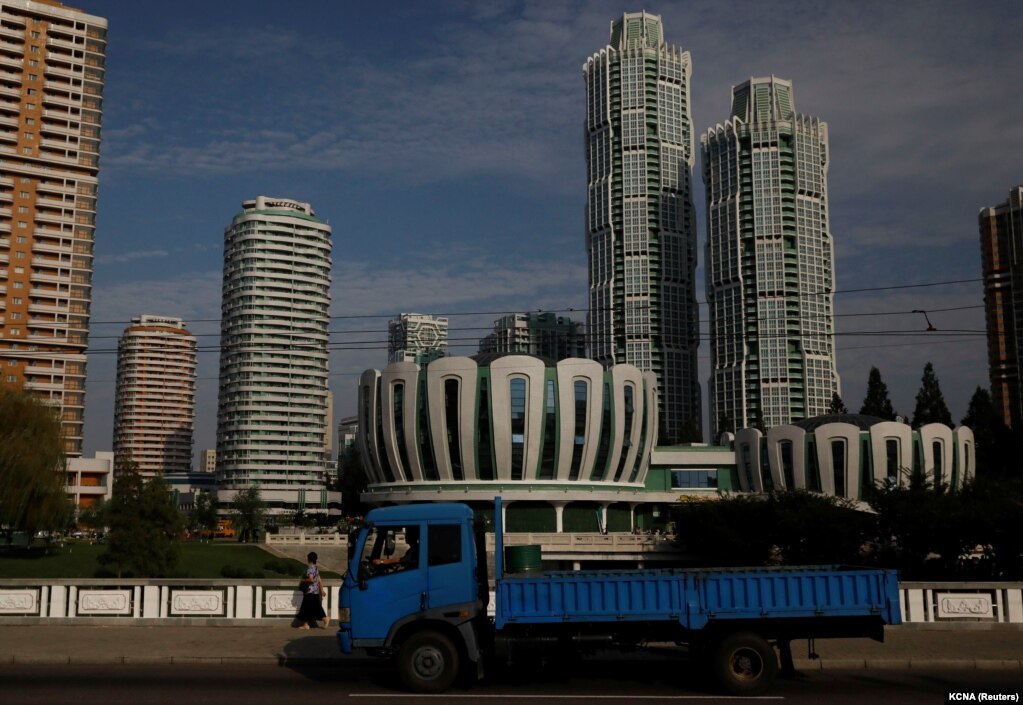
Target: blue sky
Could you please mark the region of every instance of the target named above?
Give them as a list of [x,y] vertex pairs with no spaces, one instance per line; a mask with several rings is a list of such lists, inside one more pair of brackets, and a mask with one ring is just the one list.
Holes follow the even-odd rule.
[[[1023,92],[1018,90],[1023,57],[1023,16],[1014,2],[661,2],[638,7],[603,1],[541,2],[260,2],[82,0],[74,5],[110,20],[85,437],[86,454],[111,447],[116,340],[131,317],[145,313],[184,317],[204,348],[218,343],[223,230],[245,199],[262,194],[306,200],[334,227],[332,341],[351,345],[330,355],[336,418],[354,412],[356,374],[386,364],[385,343],[386,335],[386,316],[403,311],[450,314],[454,354],[475,352],[474,343],[500,311],[574,308],[583,320],[587,285],[583,222],[585,200],[582,63],[607,42],[610,19],[640,8],[663,16],[667,40],[693,53],[692,110],[697,134],[728,117],[731,86],[754,76],[775,75],[793,81],[796,109],[829,123],[831,228],[836,242],[838,361],[844,401],[853,410],[860,408],[870,365],[879,366],[898,412],[911,415],[924,363],[933,361],[954,419],[963,417],[972,390],[987,383],[977,210],[1004,201],[1010,188],[1023,182]],[[200,354],[195,449],[215,446],[217,352]],[[700,235],[697,299],[704,300],[702,267],[705,213],[698,155],[695,198]],[[700,351],[701,383],[709,374],[709,345]],[[938,331],[923,335],[925,322],[913,309],[925,309]],[[966,283],[860,291],[961,280]]]

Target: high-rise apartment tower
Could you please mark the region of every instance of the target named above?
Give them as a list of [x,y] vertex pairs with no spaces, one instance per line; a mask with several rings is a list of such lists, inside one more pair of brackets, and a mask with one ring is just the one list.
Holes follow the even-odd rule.
[[334,502],[325,488],[326,472],[325,435],[328,431],[328,330],[330,297],[331,227],[318,219],[309,204],[291,200],[261,196],[246,202],[225,232],[216,464],[219,502],[230,505],[238,491],[257,486],[271,515],[293,512],[326,513]]
[[592,357],[608,367],[616,363],[631,363],[645,371],[653,371],[658,379],[662,443],[691,439],[701,425],[701,397],[697,367],[699,316],[695,290],[696,230],[692,201],[693,133],[689,93],[691,70],[690,54],[664,42],[661,17],[643,12],[627,14],[611,23],[610,44],[589,58],[583,68],[586,90],[585,133],[588,183],[586,229],[589,271],[589,330]]
[[479,353],[510,353],[531,355],[557,361],[569,358],[586,358],[585,325],[553,312],[525,312],[505,315],[494,322],[494,332],[480,340]]
[[410,362],[421,364],[446,356],[448,341],[448,318],[412,313],[402,313],[397,318],[389,320],[388,355],[388,362]]
[[31,389],[60,411],[67,455],[81,456],[90,302],[107,21],[50,0],[0,0],[0,383]]
[[132,319],[132,325],[125,330],[119,342],[118,351],[113,445],[116,462],[119,466],[129,460],[136,464],[143,475],[149,477],[170,473],[189,472],[191,465],[195,410],[196,366],[196,339],[187,329],[181,319],[144,315]]
[[980,210],[979,223],[984,283],[989,365],[992,401],[1003,422],[1011,428],[1019,428],[1023,417],[1023,402],[1020,389],[1021,343],[1019,336],[1023,331],[1023,185],[1011,190],[1005,203]]
[[755,426],[767,428],[826,413],[833,395],[840,390],[835,358],[833,301],[834,281],[832,236],[829,229],[827,185],[828,153],[828,127],[819,118],[796,114],[791,82],[772,77],[752,79],[733,89],[731,115],[726,122],[708,130],[702,137],[704,180],[706,188],[708,235],[705,263],[711,349],[710,403],[711,423],[717,435],[727,425],[734,429]]

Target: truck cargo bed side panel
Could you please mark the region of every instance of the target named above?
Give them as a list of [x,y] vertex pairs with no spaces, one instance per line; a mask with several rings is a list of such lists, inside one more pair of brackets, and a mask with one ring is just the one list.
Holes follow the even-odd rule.
[[689,629],[701,629],[712,619],[742,619],[879,616],[886,624],[897,624],[901,621],[898,606],[897,578],[894,573],[869,570],[817,571],[750,570],[743,572],[715,571],[690,573],[685,590],[696,594],[699,609],[690,615]]
[[640,571],[632,574],[598,572],[549,574],[519,578],[504,578],[498,584],[496,592],[496,626],[500,628],[509,623],[531,624],[536,623],[629,621],[660,621],[677,618],[683,608],[681,593],[683,585],[679,575],[654,571],[646,572]]
[[763,568],[702,571],[558,572],[501,579],[496,586],[496,625],[499,630],[507,624],[632,621],[674,621],[688,629],[701,629],[713,620],[796,619],[824,617],[880,617],[885,624],[900,624],[897,575],[889,571],[824,568]]

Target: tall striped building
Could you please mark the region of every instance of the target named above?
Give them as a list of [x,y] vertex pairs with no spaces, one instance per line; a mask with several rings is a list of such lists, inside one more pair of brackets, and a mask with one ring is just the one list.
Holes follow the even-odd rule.
[[100,133],[106,47],[106,20],[49,0],[0,0],[0,383],[31,389],[60,411],[68,456],[80,456],[82,449],[87,346],[90,310]]
[[835,357],[833,297],[834,288],[833,243],[829,227],[827,186],[828,140],[827,125],[815,117],[797,114],[790,82],[771,77],[751,79],[733,89],[731,113],[726,122],[708,130],[702,137],[703,164],[707,203],[706,286],[711,344],[710,413],[716,436],[724,419],[733,430],[748,427],[770,428],[827,413],[832,396],[840,390]]
[[332,508],[339,509],[340,497],[331,497],[326,488],[326,466],[331,439],[328,382],[328,334],[332,243],[330,226],[318,219],[308,203],[263,196],[247,201],[225,232],[216,464],[218,500],[229,506],[238,491],[257,486],[271,515],[296,512],[325,513]]
[[979,225],[984,281],[989,367],[992,401],[1003,422],[1011,428],[1018,428],[1023,420],[1023,397],[1020,390],[1021,344],[1019,337],[1023,329],[1023,186],[1017,186],[1010,191],[1008,199],[1004,203],[979,211]]
[[191,469],[195,408],[196,366],[196,339],[187,329],[181,319],[145,315],[134,318],[119,340],[118,351],[113,443],[115,462],[119,467],[130,459],[143,475],[149,477],[172,473],[185,473]]
[[626,14],[611,23],[609,44],[589,58],[583,68],[586,91],[585,133],[588,183],[586,233],[589,269],[589,315],[590,355],[607,368],[624,362],[655,374],[660,390],[659,402],[663,441],[670,443],[701,427],[701,396],[697,366],[699,316],[695,287],[697,229],[692,201],[693,133],[689,94],[691,55],[664,41],[661,17],[643,12]]

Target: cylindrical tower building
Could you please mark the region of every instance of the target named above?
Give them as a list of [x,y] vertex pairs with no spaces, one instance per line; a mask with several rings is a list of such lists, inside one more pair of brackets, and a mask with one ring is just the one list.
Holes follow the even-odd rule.
[[196,341],[181,319],[143,315],[132,319],[132,325],[125,330],[119,342],[118,353],[113,446],[116,464],[133,461],[144,476],[154,476],[171,472],[187,472],[191,466],[195,408],[196,364]]
[[626,14],[611,23],[609,44],[589,58],[583,68],[586,89],[585,140],[587,171],[586,243],[589,266],[589,315],[590,357],[608,367],[625,362],[656,375],[660,389],[659,406],[664,441],[695,440],[702,426],[701,393],[698,376],[699,313],[695,285],[697,231],[692,200],[693,132],[690,102],[691,55],[665,41],[661,16],[641,12]]
[[302,511],[312,513],[326,512],[333,502],[325,488],[325,442],[328,419],[328,332],[330,295],[331,227],[317,219],[310,205],[291,200],[261,196],[243,203],[243,210],[225,231],[217,440],[217,481],[219,502],[229,505],[238,491],[256,486],[270,515]]

